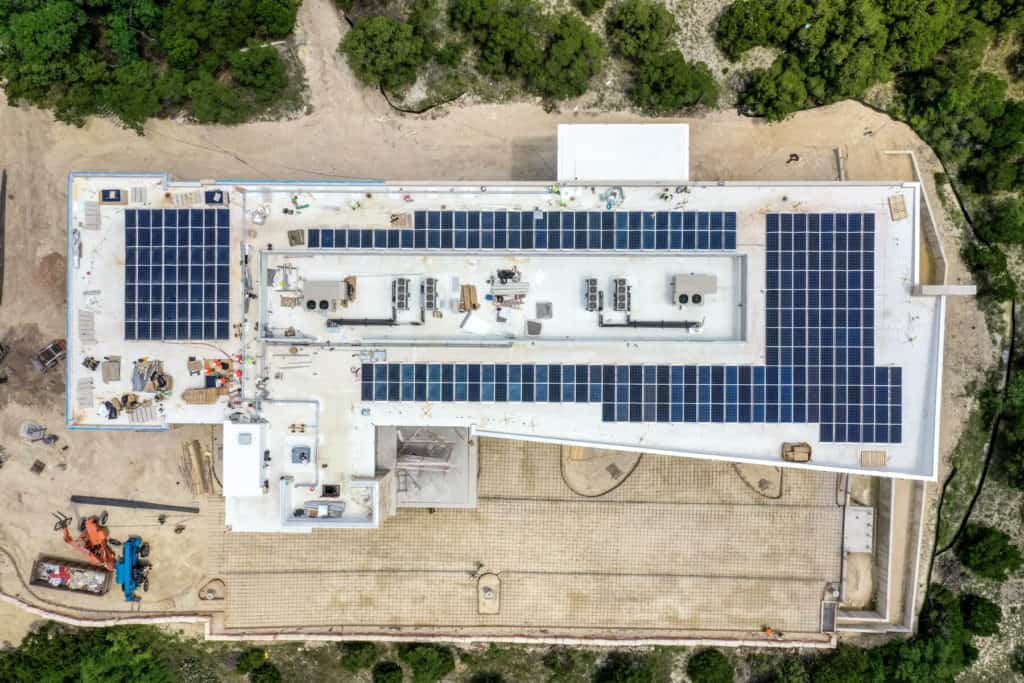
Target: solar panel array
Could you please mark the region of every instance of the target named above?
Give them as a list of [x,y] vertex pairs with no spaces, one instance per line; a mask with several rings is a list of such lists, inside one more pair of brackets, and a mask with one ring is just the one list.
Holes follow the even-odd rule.
[[657,211],[653,212],[627,211],[446,211],[414,211],[412,228],[396,229],[308,229],[307,244],[312,248],[543,250],[732,250],[736,248],[736,212]]
[[[361,400],[370,401],[561,403],[601,404],[604,422],[769,423],[807,423],[806,396],[790,368],[754,366],[510,364],[454,363],[380,363],[361,366]],[[868,385],[886,395],[877,404],[886,413],[873,422],[873,432],[842,440],[889,443],[897,443],[902,438],[898,424],[901,376],[900,368],[875,368]]]
[[619,365],[420,363],[365,364],[361,371],[361,396],[364,401],[466,401],[574,403],[600,404],[604,422],[783,423],[818,424],[820,442],[898,443],[902,441],[902,368],[874,366],[874,215],[869,213],[772,214],[766,215],[766,364],[762,366],[710,365]]
[[126,340],[163,340],[228,339],[230,335],[229,314],[230,242],[229,211],[225,209],[125,209],[125,298],[124,336]]

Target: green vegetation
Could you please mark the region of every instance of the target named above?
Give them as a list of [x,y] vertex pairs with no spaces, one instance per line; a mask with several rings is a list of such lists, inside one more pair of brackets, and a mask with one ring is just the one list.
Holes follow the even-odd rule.
[[660,650],[652,653],[643,653],[620,651],[614,651],[608,654],[593,676],[593,683],[658,683],[668,679],[668,663]]
[[116,629],[72,630],[50,622],[37,631],[28,635],[18,649],[0,652],[0,681],[7,683],[36,683],[40,681],[102,681],[106,683],[135,683],[143,680],[149,683],[169,683],[175,679],[167,658],[169,649],[174,647],[173,639],[151,627],[125,627]]
[[696,653],[689,658],[686,669],[688,675],[693,683],[732,683],[735,675],[733,663],[718,649],[705,649]]
[[1024,674],[1024,645],[1017,645],[1010,655],[1010,669],[1015,672],[1020,674]]
[[426,644],[411,644],[398,647],[398,658],[411,669],[413,683],[435,683],[454,670],[456,662],[454,652],[448,647]]
[[410,24],[388,16],[373,16],[358,22],[342,41],[339,49],[347,56],[350,65],[358,78],[367,84],[384,88],[390,91],[399,91],[415,82],[418,69],[426,62],[426,49],[423,39],[415,33]]
[[634,73],[634,84],[630,93],[632,101],[640,108],[654,114],[668,113],[699,104],[703,104],[713,108],[718,102],[718,87],[708,67],[704,63],[689,64],[678,50],[655,55],[638,65]]
[[267,662],[250,672],[248,680],[252,683],[280,683],[283,679],[279,670],[274,664]]
[[[443,14],[436,0],[416,0],[406,5],[374,4],[367,0],[348,9],[355,25],[339,46],[358,78],[365,84],[402,96],[419,80],[437,101],[437,90],[477,87],[488,94],[522,92],[542,97],[548,104],[584,95],[607,61],[607,51],[604,39],[573,11],[549,11],[537,0],[450,0]],[[628,93],[636,105],[652,113],[668,113],[696,105],[715,106],[719,90],[709,69],[702,63],[688,63],[679,52],[668,49],[678,27],[672,14],[657,0],[623,0],[609,9],[606,24],[607,39],[617,55],[628,60],[634,82]],[[602,9],[605,0],[577,0],[580,13],[588,16]]]
[[962,564],[979,577],[1000,582],[1018,570],[1024,561],[1019,549],[1013,544],[1007,534],[999,530],[979,524],[966,525],[954,549],[956,555]]
[[606,29],[609,40],[614,50],[622,56],[631,61],[641,61],[666,49],[670,40],[678,28],[674,17],[663,4],[654,0],[623,0],[609,11],[606,23]]
[[574,0],[575,5],[582,15],[589,17],[601,10],[605,5],[606,0]]
[[543,665],[550,672],[546,679],[551,683],[569,683],[586,680],[596,664],[597,657],[592,651],[563,647],[556,647],[546,652],[542,658]]
[[294,93],[289,94],[288,69],[276,50],[259,43],[288,36],[292,31],[298,6],[296,0],[237,0],[226,4],[215,0],[24,0],[20,2],[0,2],[0,73],[9,101],[53,109],[58,120],[79,125],[90,115],[114,114],[123,125],[141,133],[146,119],[188,113],[203,122],[237,123],[278,108],[296,105]]
[[372,679],[373,683],[403,683],[403,671],[400,665],[392,661],[382,661],[375,665],[372,671]]
[[339,644],[339,648],[343,656],[342,666],[346,671],[357,672],[370,668],[379,660],[383,653],[383,649],[375,643],[371,642],[347,641]]
[[242,652],[235,667],[237,673],[246,674],[260,667],[267,661],[268,655],[267,651],[262,648],[251,648]]
[[965,628],[974,635],[985,637],[994,635],[998,632],[1000,623],[1002,619],[1002,610],[996,603],[982,596],[974,594],[962,595],[960,600]]

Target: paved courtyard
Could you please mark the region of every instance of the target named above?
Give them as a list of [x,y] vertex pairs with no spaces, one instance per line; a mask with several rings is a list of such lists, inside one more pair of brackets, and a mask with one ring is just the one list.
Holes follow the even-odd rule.
[[[479,506],[474,510],[402,509],[379,530],[315,532],[307,536],[212,533],[209,573],[227,581],[225,627],[243,629],[300,627],[365,632],[427,631],[472,634],[578,635],[604,633],[683,636],[689,633],[758,631],[765,625],[790,633],[818,631],[821,600],[826,583],[840,579],[842,508],[836,505],[837,475],[786,470],[780,497],[771,500],[752,489],[732,464],[645,455],[624,484],[604,496],[587,499],[572,492],[562,480],[559,446],[484,439],[480,449]],[[500,614],[478,615],[475,573],[481,568],[501,575]]]

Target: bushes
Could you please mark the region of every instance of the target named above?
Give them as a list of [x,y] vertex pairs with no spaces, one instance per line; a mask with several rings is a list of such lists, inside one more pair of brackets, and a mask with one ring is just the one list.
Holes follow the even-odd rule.
[[278,668],[270,662],[266,662],[249,673],[249,679],[250,683],[281,683],[282,676]]
[[449,647],[423,644],[414,645],[403,645],[399,647],[399,659],[412,669],[412,683],[435,683],[455,669],[455,655]]
[[1000,581],[1018,570],[1024,561],[1018,548],[1012,544],[1008,535],[996,529],[978,524],[968,524],[964,529],[954,549],[956,555],[962,564],[980,577]]
[[242,652],[235,667],[237,673],[246,674],[256,669],[266,663],[268,656],[267,650],[260,648],[251,648]]
[[585,16],[589,17],[602,9],[605,4],[605,0],[574,0],[574,3],[578,10]]
[[417,71],[425,62],[425,47],[422,39],[416,35],[409,24],[388,16],[376,16],[362,20],[353,27],[342,41],[339,49],[347,56],[349,64],[358,78],[368,85],[379,86],[390,91],[398,91],[414,83],[417,77]]
[[996,603],[984,597],[974,594],[967,594],[960,597],[961,610],[965,628],[974,635],[986,637],[996,634],[1002,619],[1002,610]]
[[346,671],[357,672],[369,668],[382,656],[382,648],[374,642],[366,642],[350,641],[340,643],[339,648],[343,656],[341,665]]
[[372,670],[372,679],[373,683],[403,683],[403,671],[400,665],[392,661],[383,661],[376,664]]
[[[292,31],[298,6],[296,0],[167,0],[124,3],[31,0],[0,5],[0,82],[4,82],[9,101],[53,108],[58,120],[79,125],[90,115],[112,113],[125,125],[141,133],[146,119],[163,114],[196,113],[191,91],[204,96],[202,121],[212,122],[244,120],[269,108],[287,80],[286,69],[271,48],[261,48],[241,70],[249,75],[249,85],[225,80],[229,71],[238,71],[237,54],[249,41],[282,38]],[[236,93],[237,97],[228,96],[208,86],[211,80]],[[235,103],[239,106],[230,116],[221,110]]]
[[272,102],[288,85],[287,69],[277,50],[272,47],[253,46],[247,50],[236,52],[230,58],[232,81],[252,92],[256,101],[266,105]]
[[650,58],[638,66],[634,73],[634,83],[629,96],[638,107],[655,114],[665,113],[700,104],[712,107],[717,104],[718,88],[708,67],[704,63],[689,64],[679,51],[670,51]]
[[662,4],[653,0],[624,0],[610,10],[606,22],[606,31],[613,49],[628,60],[637,61],[658,53],[667,47],[670,39],[677,29],[675,18]]
[[605,54],[604,47],[599,37],[580,19],[571,15],[563,15],[555,20],[541,67],[530,79],[530,89],[543,97],[554,99],[577,97],[585,93],[592,78],[601,70]]
[[[974,274],[977,284],[979,297],[988,298],[998,301],[1007,301],[1017,296],[1017,287],[1008,269],[1008,264],[1005,254],[997,248],[975,242],[968,241],[963,248],[962,256],[966,264]],[[1024,482],[1024,470],[1021,470],[1021,481]]]
[[818,660],[813,670],[813,682],[818,683],[858,683],[866,680],[870,667],[868,652],[862,648],[841,644],[834,654],[826,656]]
[[653,656],[636,653],[617,651],[613,651],[607,655],[603,663],[594,674],[593,683],[656,683],[663,680],[662,672],[658,670],[657,662]]
[[732,683],[734,679],[734,668],[732,663],[723,653],[716,649],[704,649],[691,656],[687,662],[687,674],[693,683]]

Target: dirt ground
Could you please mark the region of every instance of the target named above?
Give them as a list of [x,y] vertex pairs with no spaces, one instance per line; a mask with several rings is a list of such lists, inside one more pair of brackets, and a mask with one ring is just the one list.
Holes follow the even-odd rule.
[[[458,104],[421,116],[399,115],[375,91],[360,88],[335,50],[344,26],[329,0],[306,0],[301,7],[297,40],[311,93],[309,113],[293,120],[228,127],[188,125],[167,121],[151,122],[141,137],[106,120],[93,120],[80,130],[54,122],[50,113],[0,105],[0,165],[9,173],[5,293],[0,311],[0,337],[15,341],[11,383],[0,387],[0,443],[7,445],[13,459],[0,471],[0,483],[14,500],[0,524],[0,543],[22,566],[38,553],[60,549],[49,513],[56,508],[70,512],[68,493],[150,498],[171,503],[191,500],[177,479],[177,463],[182,439],[208,437],[208,429],[178,429],[162,435],[77,432],[70,436],[63,429],[63,398],[57,373],[41,378],[25,366],[30,351],[64,333],[65,184],[69,171],[168,171],[180,178],[270,178],[509,179],[552,179],[555,173],[556,127],[559,122],[621,122],[642,120],[632,114],[577,112],[549,113],[532,104],[478,105]],[[906,158],[883,154],[887,150],[915,150],[930,191],[938,160],[909,128],[857,103],[847,102],[799,114],[782,124],[770,125],[725,111],[685,121],[691,125],[691,176],[698,180],[737,179],[834,179],[837,175],[834,148],[845,149],[850,179],[909,178]],[[973,301],[950,301],[941,442],[946,456],[957,439],[965,410],[964,387],[992,360],[994,349]],[[205,551],[184,534],[174,535],[150,518],[117,512],[111,519],[116,532],[147,532],[162,542],[165,579],[154,581],[156,604],[186,606],[197,588]],[[20,423],[28,418],[44,423],[62,438],[55,448],[22,446],[15,435]],[[968,280],[957,257],[957,232],[940,216],[953,283]],[[0,641],[17,639],[20,627],[16,620],[1,620]],[[0,570],[0,584],[7,593],[20,590],[8,568]],[[35,458],[48,464],[41,476],[27,472]],[[785,164],[791,152],[800,154],[800,163]]]

